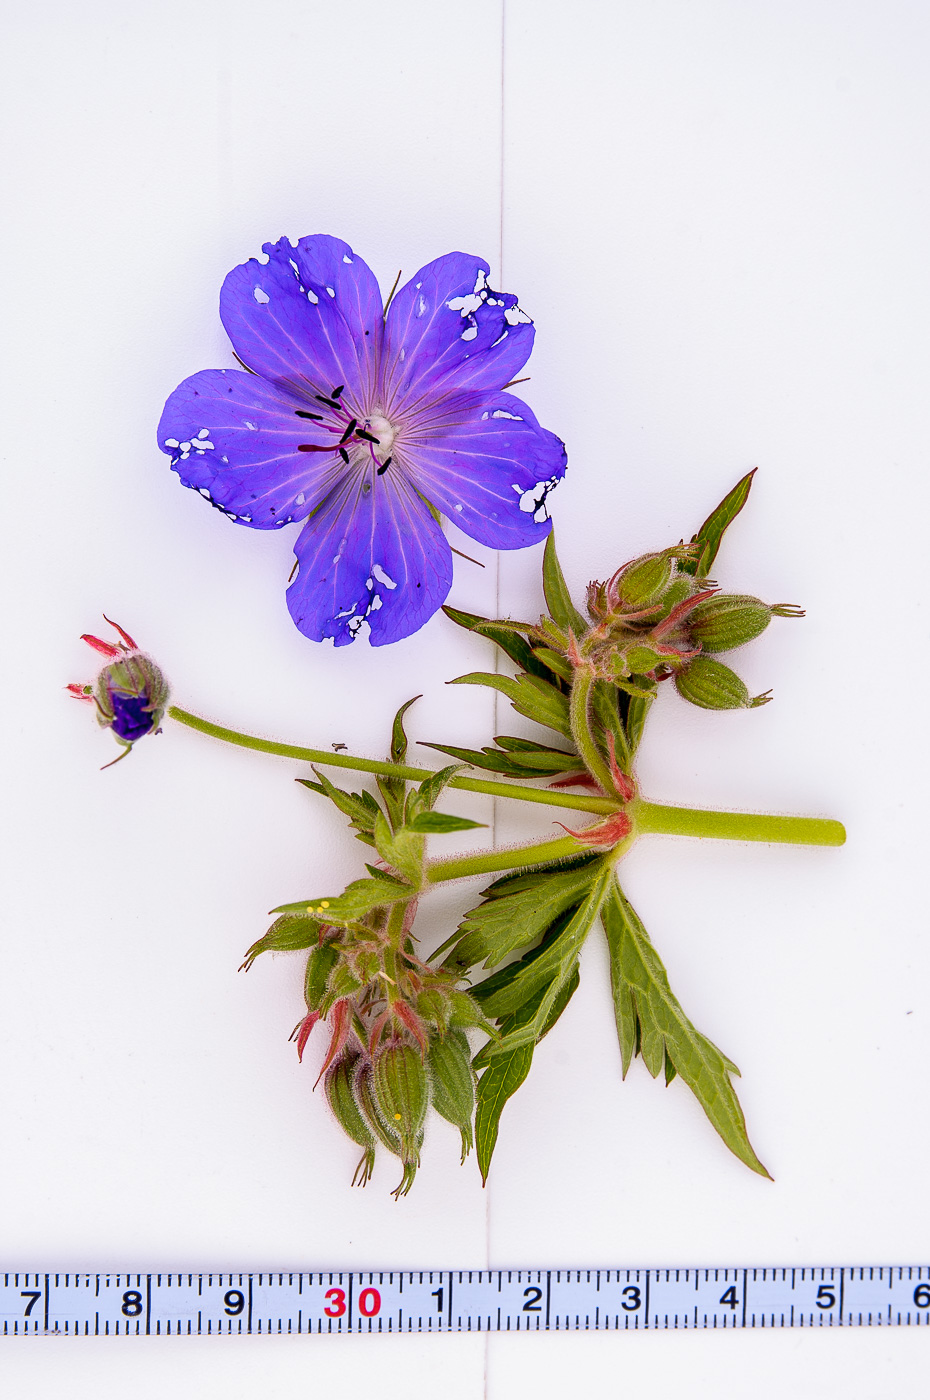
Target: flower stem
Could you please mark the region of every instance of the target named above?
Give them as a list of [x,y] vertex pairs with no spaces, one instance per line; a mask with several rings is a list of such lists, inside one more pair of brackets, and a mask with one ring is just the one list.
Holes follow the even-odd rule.
[[571,858],[588,849],[573,837],[569,836],[525,846],[453,857],[428,863],[425,874],[428,883],[439,883],[467,877],[532,866]]
[[594,682],[593,673],[579,666],[574,675],[569,703],[571,729],[579,752],[588,771],[597,781],[605,793],[614,792],[614,779],[595,742],[590,726],[589,713],[590,700]]
[[[414,781],[421,781],[432,776],[432,770],[279,743],[225,728],[173,705],[166,711],[169,717],[201,733],[228,743],[272,755],[295,759],[322,766],[339,767]],[[592,796],[577,795],[513,784],[457,776],[451,779],[449,786],[464,790],[551,806],[565,807],[605,815],[615,812],[618,805],[616,801]]]
[[832,846],[845,844],[846,832],[841,823],[830,819],[706,810],[673,806],[638,800],[629,808],[637,834],[674,834],[700,838]]

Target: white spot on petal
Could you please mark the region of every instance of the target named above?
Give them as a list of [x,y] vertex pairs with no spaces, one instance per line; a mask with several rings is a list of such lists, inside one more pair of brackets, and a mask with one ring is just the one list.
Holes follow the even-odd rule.
[[253,289],[253,296],[255,301],[260,304],[266,304],[270,301],[270,297],[261,287],[257,286]]
[[459,310],[463,319],[478,309],[482,304],[482,297],[473,292],[471,295],[452,298],[446,302],[446,306],[452,311]]
[[256,424],[249,420],[245,420],[245,424],[246,428],[253,431],[257,431]]
[[372,572],[375,577],[378,581],[391,590],[395,589],[397,585],[384,570],[381,565],[377,563],[373,565]]
[[164,440],[164,445],[170,448],[178,448],[180,445],[178,440],[174,438],[168,438]]

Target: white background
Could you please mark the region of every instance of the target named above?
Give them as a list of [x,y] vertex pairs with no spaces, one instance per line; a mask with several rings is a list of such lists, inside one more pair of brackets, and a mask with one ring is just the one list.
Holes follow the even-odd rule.
[[[434,0],[46,4],[6,8],[4,390],[3,984],[0,1023],[0,1252],[4,1268],[266,1268],[927,1262],[927,1067],[930,1051],[926,907],[927,169],[929,12],[918,0]],[[746,469],[760,467],[750,503],[721,553],[717,573],[729,587],[807,606],[806,621],[777,623],[738,663],[752,690],[775,689],[763,711],[705,715],[667,695],[652,720],[639,776],[654,800],[841,816],[850,834],[841,852],[644,839],[627,860],[623,882],[656,941],[685,1010],[739,1063],[749,1130],[775,1184],[753,1176],[726,1152],[679,1081],[663,1091],[638,1062],[621,1085],[603,949],[592,939],[579,992],[506,1114],[487,1192],[446,1124],[432,1128],[414,1193],[395,1205],[387,1162],[364,1194],[348,1186],[356,1155],[313,1094],[314,1054],[300,1067],[286,1037],[301,1013],[300,957],[262,958],[247,977],[235,970],[271,906],[353,878],[360,854],[335,814],[293,782],[298,765],[225,749],[174,725],[103,775],[115,748],[61,688],[94,672],[79,633],[100,628],[103,609],[132,631],[169,672],[177,701],[220,721],[296,742],[383,755],[395,705],[421,691],[412,737],[479,744],[512,727],[482,693],[443,684],[492,658],[440,616],[415,637],[388,649],[318,647],[297,635],[283,605],[291,536],[237,529],[178,484],[153,438],[163,399],[190,372],[234,364],[216,312],[221,279],[269,238],[337,233],[373,265],[384,286],[452,248],[482,254],[538,324],[526,398],[568,445],[571,472],[552,502],[565,572],[577,590],[632,555],[686,537]],[[618,1393],[884,1398],[927,1374],[922,1332],[828,1333],[2,1342],[0,1376],[9,1396],[262,1397],[439,1394],[457,1397]],[[501,558],[483,570],[457,560],[452,602],[479,612],[539,610],[539,550]],[[429,930],[438,939],[475,894],[467,887],[437,896]],[[553,830],[544,809],[525,820],[497,812],[497,840]],[[490,803],[456,797],[456,809],[492,822]]]

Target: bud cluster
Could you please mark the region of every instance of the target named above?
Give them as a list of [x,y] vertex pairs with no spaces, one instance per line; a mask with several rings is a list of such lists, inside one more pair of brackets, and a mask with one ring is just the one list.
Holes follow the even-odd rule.
[[592,582],[587,587],[587,607],[592,626],[584,636],[567,642],[566,654],[575,665],[587,665],[597,676],[634,695],[650,694],[657,682],[672,678],[681,697],[704,709],[752,708],[767,703],[769,693],[751,697],[743,681],[713,655],[738,648],[762,634],[773,616],[803,616],[794,605],[768,605],[749,595],[722,594],[706,577],[695,576],[700,546],[682,544],[634,559],[620,568],[606,583]]
[[318,945],[309,955],[305,983],[307,1015],[294,1032],[300,1055],[317,1021],[327,1022],[331,1039],[320,1074],[331,1109],[346,1134],[364,1150],[352,1181],[363,1186],[371,1176],[378,1143],[403,1162],[403,1174],[394,1194],[399,1197],[409,1191],[420,1160],[425,1120],[430,1106],[461,1131],[463,1160],[473,1143],[472,1121],[475,1107],[475,1079],[465,1027],[492,1028],[470,996],[457,988],[458,977],[443,969],[432,969],[415,955],[408,931],[417,901],[412,899],[404,912],[401,949],[396,948],[386,910],[374,911],[370,921],[339,929],[321,925]]

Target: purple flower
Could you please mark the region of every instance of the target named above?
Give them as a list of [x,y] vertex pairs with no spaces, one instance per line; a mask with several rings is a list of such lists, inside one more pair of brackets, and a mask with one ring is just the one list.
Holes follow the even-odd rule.
[[312,639],[348,644],[367,620],[372,645],[383,645],[415,633],[442,604],[452,583],[452,553],[436,519],[440,511],[471,537],[492,548],[520,548],[542,540],[550,528],[544,500],[565,469],[565,448],[522,401],[503,391],[530,355],[535,330],[512,295],[491,291],[487,263],[455,252],[426,265],[395,296],[386,315],[376,279],[368,266],[337,238],[320,235],[263,245],[268,261],[251,260],[230,272],[221,290],[220,313],[238,359],[249,371],[205,370],[185,380],[168,399],[157,436],[184,484],[198,491],[236,522],[265,530],[306,519],[295,545],[299,572],[287,592],[288,608],[299,630]]

